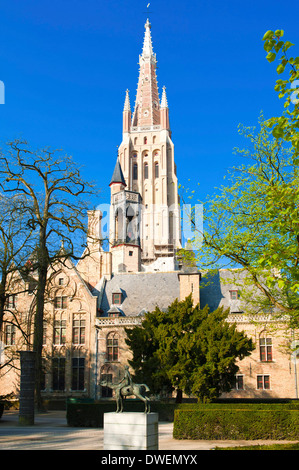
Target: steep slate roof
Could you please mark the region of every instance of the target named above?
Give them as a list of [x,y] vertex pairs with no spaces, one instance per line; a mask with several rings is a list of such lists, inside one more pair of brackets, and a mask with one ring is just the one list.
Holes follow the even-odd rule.
[[136,316],[144,309],[147,311],[153,311],[157,305],[160,309],[165,309],[177,298],[179,298],[179,285],[178,272],[156,272],[154,273],[127,273],[115,274],[112,279],[106,282],[101,304],[101,308],[103,312],[102,316],[107,316],[109,310],[112,305],[112,294],[121,289],[123,298],[123,302],[119,307],[125,316]]
[[125,179],[124,177],[119,160],[118,158],[115,167],[110,184],[109,185],[109,186],[114,183],[122,183],[125,187],[126,185]]

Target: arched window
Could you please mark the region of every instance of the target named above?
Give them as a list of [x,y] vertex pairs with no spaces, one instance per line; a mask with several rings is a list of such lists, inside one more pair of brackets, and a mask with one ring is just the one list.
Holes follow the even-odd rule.
[[110,361],[117,361],[119,356],[119,347],[118,334],[115,332],[111,332],[107,335],[106,350],[107,360]]
[[155,178],[158,178],[159,176],[159,165],[156,161],[155,166]]
[[148,163],[145,163],[144,166],[144,179],[148,179]]
[[147,144],[147,137],[144,137],[144,144]]
[[138,178],[138,167],[137,163],[134,163],[133,166],[133,180],[137,180]]

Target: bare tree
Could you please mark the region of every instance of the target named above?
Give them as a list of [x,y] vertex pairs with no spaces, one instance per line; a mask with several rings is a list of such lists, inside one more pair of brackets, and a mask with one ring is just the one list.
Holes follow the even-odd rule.
[[[6,148],[0,152],[0,187],[4,193],[10,193],[23,200],[22,210],[27,219],[27,227],[36,238],[35,252],[32,258],[32,269],[37,270],[36,303],[35,312],[33,349],[36,353],[36,396],[38,409],[42,409],[42,403],[40,390],[42,363],[43,323],[45,296],[49,266],[60,260],[70,257],[76,258],[78,244],[84,245],[82,234],[86,235],[86,215],[88,207],[87,195],[95,194],[94,185],[83,180],[79,169],[75,164],[70,156],[63,155],[61,150],[53,150],[46,148],[39,150],[32,150],[26,141],[16,140],[6,144]],[[64,250],[59,249],[62,240],[64,244]]]
[[10,296],[12,295],[15,273],[23,269],[26,260],[32,248],[33,238],[32,230],[28,230],[24,216],[23,209],[23,199],[14,197],[8,198],[0,194],[0,332],[2,329],[5,313],[9,311],[9,301],[13,299]]

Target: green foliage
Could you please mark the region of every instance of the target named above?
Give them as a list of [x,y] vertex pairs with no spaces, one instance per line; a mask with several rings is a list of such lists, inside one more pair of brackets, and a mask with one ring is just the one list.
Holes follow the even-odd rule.
[[[294,163],[294,149],[290,144],[273,137],[267,121],[261,115],[259,132],[254,128],[240,126],[239,133],[250,142],[245,149],[236,148],[235,152],[248,163],[233,168],[229,173],[226,185],[221,187],[216,194],[208,198],[204,203],[204,232],[197,235],[202,241],[202,247],[197,256],[197,261],[201,269],[209,268],[240,268],[236,276],[242,276],[241,287],[241,294],[251,314],[273,307],[278,316],[288,315],[290,327],[298,327],[299,295],[299,277],[298,273],[299,257],[299,172],[298,165]],[[240,281],[231,270],[232,282],[237,285]]]
[[232,440],[237,440],[242,439],[246,440],[265,439],[280,440],[285,439],[294,440],[298,440],[299,424],[299,410],[286,410],[284,407],[271,409],[271,407],[264,409],[239,405],[238,407],[232,408],[213,408],[186,410],[175,410],[175,414],[173,434],[174,438],[177,439]]
[[[282,41],[281,39],[284,35],[284,30],[278,30],[274,31],[270,30],[265,33],[263,38],[264,44],[264,48],[267,53],[266,59],[270,62],[277,61],[278,63],[276,70],[279,75],[285,74],[284,78],[279,78],[276,82],[275,89],[280,99],[284,98],[284,105],[285,111],[281,117],[274,117],[268,120],[268,124],[275,138],[280,138],[287,142],[291,143],[294,150],[294,163],[298,164],[299,148],[299,108],[298,91],[295,90],[299,85],[299,57],[288,57],[289,49],[295,45],[289,41]],[[287,76],[286,71],[290,71]]]
[[184,391],[188,395],[193,394],[203,401],[215,399],[223,392],[228,391],[232,388],[237,370],[236,359],[241,359],[250,354],[253,348],[252,341],[246,337],[243,332],[238,332],[235,326],[226,322],[227,313],[220,309],[210,313],[208,308],[200,309],[199,305],[193,306],[191,295],[182,301],[175,300],[169,307],[166,313],[157,308],[153,312],[146,314],[142,326],[126,331],[128,337],[127,342],[133,354],[133,358],[130,364],[134,369],[138,381],[142,378],[150,387],[156,393],[166,387]]
[[276,62],[279,77],[274,88],[280,99],[284,99],[284,109],[281,115],[265,120],[261,115],[259,133],[253,128],[240,127],[239,132],[250,141],[247,148],[234,150],[248,163],[234,168],[229,173],[227,185],[220,188],[217,193],[204,202],[204,229],[203,233],[198,230],[197,239],[202,241],[201,249],[198,254],[198,265],[202,268],[239,267],[244,272],[242,293],[248,305],[251,301],[250,313],[256,313],[272,307],[277,315],[288,319],[290,328],[297,328],[299,324],[299,276],[298,272],[299,260],[299,146],[299,57],[289,56],[289,51],[295,44],[282,39],[285,32],[281,29],[267,31],[262,39],[269,63]]

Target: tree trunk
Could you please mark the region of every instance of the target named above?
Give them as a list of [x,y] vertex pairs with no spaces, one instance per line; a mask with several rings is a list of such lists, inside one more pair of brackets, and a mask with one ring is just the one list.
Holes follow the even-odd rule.
[[47,281],[48,259],[48,253],[46,247],[39,247],[38,252],[38,281],[36,299],[36,309],[34,327],[34,336],[33,349],[36,353],[36,379],[35,383],[36,405],[38,411],[43,411],[43,407],[41,393],[41,385],[43,364],[42,363],[43,334],[44,305],[44,301]]
[[178,403],[182,403],[182,391],[181,389],[177,389],[177,393],[175,402]]

